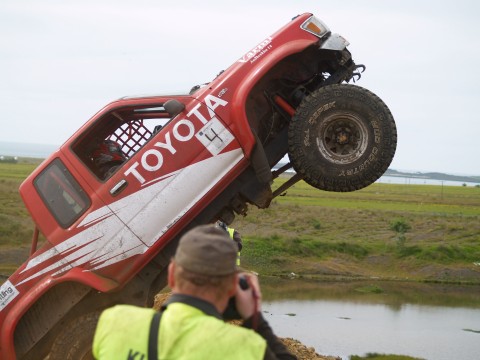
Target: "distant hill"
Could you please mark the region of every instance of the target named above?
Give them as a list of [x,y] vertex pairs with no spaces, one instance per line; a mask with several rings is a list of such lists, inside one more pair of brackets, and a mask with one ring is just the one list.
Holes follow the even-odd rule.
[[398,171],[393,169],[387,169],[384,175],[386,176],[399,177],[415,178],[422,179],[427,179],[449,181],[467,182],[480,183],[480,176],[472,176],[452,175],[443,173],[433,172],[428,172],[424,173],[420,172],[413,172],[415,173]]
[[0,156],[9,157],[17,157],[40,158],[46,158],[52,153],[59,147],[58,145],[42,144],[24,143],[8,142],[0,141]]
[[[0,141],[0,161],[16,161],[15,157],[19,157],[38,158],[42,159],[47,157],[59,147],[58,145],[42,144],[17,143]],[[400,171],[392,169],[388,169],[384,175],[386,176],[436,180],[478,183],[480,184],[480,176],[471,176],[453,175],[444,173],[432,172],[428,172],[424,173],[420,172],[410,172]],[[275,168],[277,168],[287,163],[288,159],[282,159]],[[287,172],[294,172],[292,169]]]

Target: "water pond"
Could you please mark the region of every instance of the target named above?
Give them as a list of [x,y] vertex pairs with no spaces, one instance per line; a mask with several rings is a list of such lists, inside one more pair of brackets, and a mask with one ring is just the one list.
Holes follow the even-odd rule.
[[480,285],[458,285],[424,284],[404,282],[359,282],[336,282],[293,280],[261,278],[264,315],[279,336],[297,339],[306,345],[314,347],[319,354],[338,356],[345,360],[351,355],[364,355],[372,352],[407,355],[430,360],[445,360],[456,359],[469,360],[480,359]]

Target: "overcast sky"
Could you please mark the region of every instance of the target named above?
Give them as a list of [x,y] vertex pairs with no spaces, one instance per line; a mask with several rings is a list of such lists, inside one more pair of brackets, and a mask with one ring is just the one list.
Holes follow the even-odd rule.
[[257,44],[300,13],[311,12],[324,21],[331,29],[349,40],[354,62],[366,65],[367,69],[358,84],[372,91],[384,100],[394,115],[398,131],[397,153],[390,167],[397,170],[445,172],[459,174],[480,175],[480,122],[477,108],[480,104],[480,27],[479,23],[480,2],[475,0],[438,1],[422,0],[344,0],[340,1],[274,0],[212,1],[84,0],[80,1],[56,0],[0,0],[0,141],[34,143],[60,145],[97,111],[109,102],[123,96],[132,95],[187,92],[193,85],[211,81],[219,71],[226,68]]

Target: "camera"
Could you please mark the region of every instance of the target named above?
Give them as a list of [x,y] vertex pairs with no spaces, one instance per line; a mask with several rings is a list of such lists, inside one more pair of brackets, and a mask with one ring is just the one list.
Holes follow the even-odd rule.
[[243,290],[247,290],[249,287],[248,281],[247,280],[245,276],[241,276],[239,279],[239,284],[241,289]]
[[[239,314],[237,309],[236,307],[235,296],[232,296],[229,300],[228,304],[226,309],[222,315],[225,321],[226,320],[238,320],[242,319],[241,315]],[[244,276],[240,276],[239,279],[239,284],[240,288],[244,291],[250,288],[247,278]]]

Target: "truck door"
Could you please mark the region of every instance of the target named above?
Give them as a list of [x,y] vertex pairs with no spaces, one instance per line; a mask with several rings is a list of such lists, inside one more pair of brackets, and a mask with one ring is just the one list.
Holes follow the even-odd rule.
[[[161,247],[172,237],[166,233],[175,233],[213,199],[229,179],[226,175],[236,166],[243,157],[243,153],[238,143],[230,131],[216,116],[213,110],[216,106],[227,106],[226,102],[212,100],[208,107],[189,96],[133,100],[109,111],[99,123],[117,124],[117,126],[97,126],[96,136],[101,139],[115,142],[120,146],[126,158],[121,164],[116,164],[103,180],[100,174],[92,171],[99,184],[96,189],[99,197],[106,203],[109,208],[144,245],[123,253],[123,259],[138,255],[155,246]],[[174,100],[180,104],[182,110],[177,114],[170,114],[163,105],[170,100]],[[92,159],[93,166],[96,159]]]
[[46,160],[22,185],[20,189],[21,194],[38,227],[47,240],[29,260],[23,270],[18,273],[17,285],[26,283],[47,274],[57,277],[77,267],[83,270],[94,270],[101,267],[108,262],[120,242],[126,239],[132,243],[136,242],[138,247],[143,245],[134,235],[105,204],[81,175],[81,168],[73,168],[68,158],[63,152],[59,151]]

